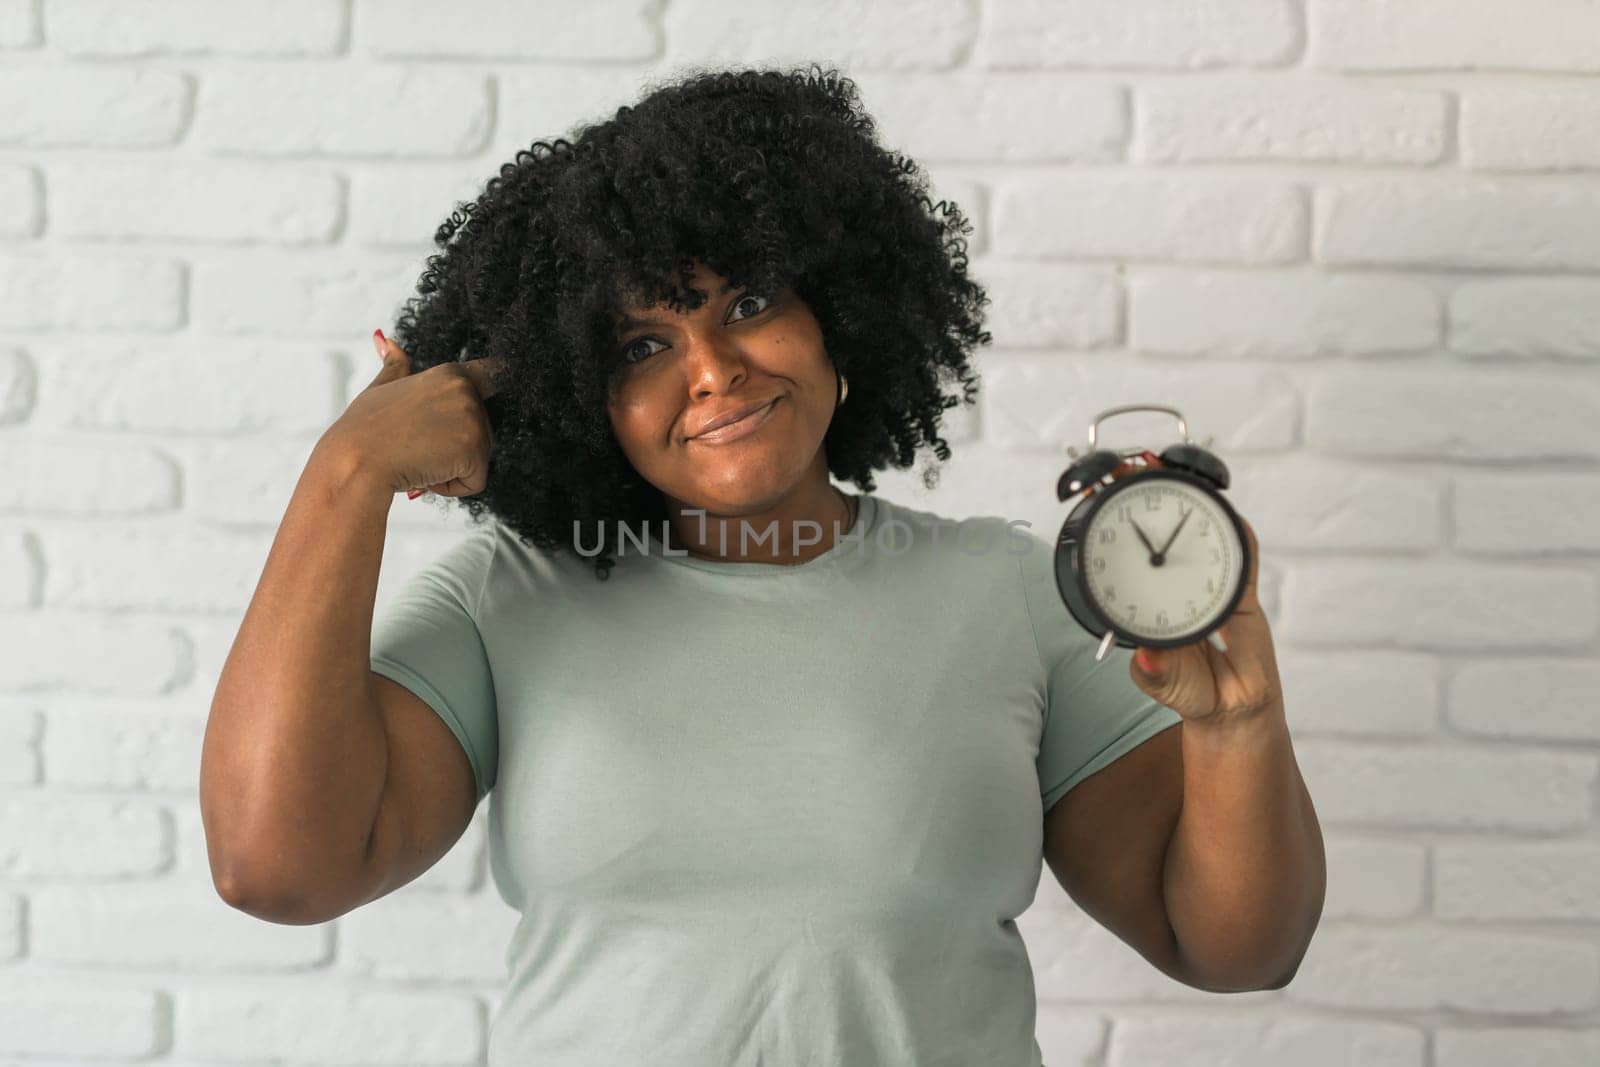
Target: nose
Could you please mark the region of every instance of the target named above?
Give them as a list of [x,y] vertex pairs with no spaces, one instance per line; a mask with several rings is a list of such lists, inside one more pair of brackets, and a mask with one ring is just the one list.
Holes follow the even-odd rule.
[[736,342],[724,334],[715,332],[691,338],[684,362],[691,396],[698,399],[735,389],[748,375],[746,356]]

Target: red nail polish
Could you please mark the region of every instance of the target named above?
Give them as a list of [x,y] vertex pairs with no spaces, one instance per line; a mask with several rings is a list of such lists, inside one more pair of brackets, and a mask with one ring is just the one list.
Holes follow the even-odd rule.
[[415,489],[407,491],[408,499],[414,499],[426,491],[422,489]]

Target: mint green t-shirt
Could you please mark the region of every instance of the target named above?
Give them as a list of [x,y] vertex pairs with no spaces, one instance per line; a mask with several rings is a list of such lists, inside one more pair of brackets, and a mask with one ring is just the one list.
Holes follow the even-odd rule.
[[631,546],[602,583],[586,558],[524,547],[506,526],[487,520],[405,583],[374,619],[371,669],[409,688],[443,717],[470,757],[480,799],[487,794],[490,867],[498,893],[521,914],[506,953],[507,987],[489,1030],[491,1067],[809,1067],[813,1064],[1040,1067],[1033,970],[1014,919],[1031,905],[1043,868],[1043,815],[1068,789],[1181,718],[1134,686],[1123,647],[1094,663],[1097,641],[1074,622],[1055,588],[1050,541],[997,515],[955,520],[864,493],[854,527],[826,552],[802,564],[722,563]]

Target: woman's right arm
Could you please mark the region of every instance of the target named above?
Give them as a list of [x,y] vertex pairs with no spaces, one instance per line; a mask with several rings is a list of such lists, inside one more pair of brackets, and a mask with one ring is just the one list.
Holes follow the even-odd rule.
[[[327,921],[393,888],[391,865],[401,852],[400,801],[382,814],[391,745],[384,721],[403,714],[412,725],[425,722],[403,708],[381,709],[369,659],[373,613],[392,490],[368,476],[355,456],[318,451],[302,473],[218,681],[204,737],[200,781],[201,811],[214,885],[228,904],[266,920],[301,924]],[[451,813],[456,839],[475,808],[469,765],[446,733],[451,761],[431,760],[465,774],[465,781],[438,783],[433,808]],[[394,685],[385,689],[392,701],[399,692],[420,706],[422,701]]]
[[[447,365],[410,375],[404,354],[395,348],[378,377],[319,442],[302,472],[220,675],[207,722],[201,757],[200,806],[213,882],[220,896],[236,908],[270,921],[305,925],[327,921],[406,883],[438,859],[463,832],[477,804],[470,763],[442,721],[421,699],[370,670],[370,643],[388,513],[395,492],[414,484],[452,495],[482,491],[491,438],[480,402],[491,390],[484,361]],[[395,441],[428,441],[415,449]]]

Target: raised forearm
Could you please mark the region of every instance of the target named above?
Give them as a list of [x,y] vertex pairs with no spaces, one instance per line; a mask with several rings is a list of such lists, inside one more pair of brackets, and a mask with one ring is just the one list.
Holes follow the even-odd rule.
[[1276,988],[1285,982],[1302,959],[1322,912],[1326,879],[1324,844],[1314,808],[1296,762],[1281,700],[1250,716],[1183,724],[1184,791],[1180,817],[1167,847],[1164,870],[1165,903],[1188,979],[1198,987],[1223,992]]

